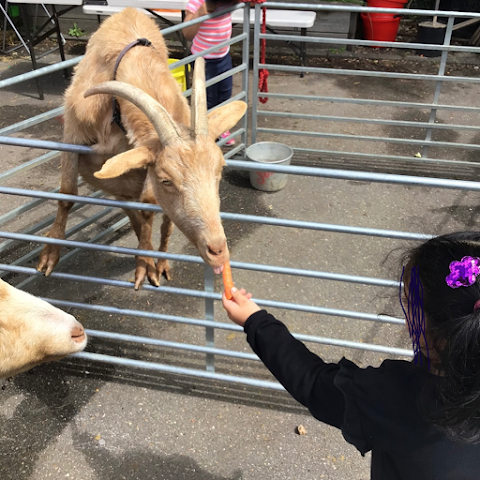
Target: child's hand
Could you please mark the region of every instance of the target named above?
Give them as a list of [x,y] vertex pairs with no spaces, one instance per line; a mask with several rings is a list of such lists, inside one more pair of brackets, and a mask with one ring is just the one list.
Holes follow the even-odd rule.
[[234,286],[231,290],[233,298],[230,300],[227,299],[224,292],[222,296],[222,302],[230,320],[243,327],[247,319],[254,313],[261,310],[257,304],[250,300],[252,296],[252,293],[247,293],[245,289],[237,290]]

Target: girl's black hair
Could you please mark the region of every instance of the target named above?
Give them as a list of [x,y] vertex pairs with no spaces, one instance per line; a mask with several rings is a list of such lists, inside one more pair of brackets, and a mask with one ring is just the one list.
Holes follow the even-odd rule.
[[206,8],[208,13],[211,13],[218,9],[222,9],[235,5],[241,1],[239,0],[206,0]]
[[[469,442],[480,442],[480,309],[474,311],[475,302],[480,299],[480,277],[472,286],[453,289],[446,284],[446,277],[450,274],[449,266],[452,261],[459,261],[465,256],[480,257],[480,232],[459,232],[436,237],[415,248],[407,255],[408,267],[418,266],[418,271],[423,288],[424,302],[424,312],[427,320],[427,335],[430,352],[435,351],[440,361],[436,366],[441,373],[430,386],[434,388],[434,395],[423,394],[422,409],[426,418],[454,438]],[[431,400],[425,401],[428,396]]]

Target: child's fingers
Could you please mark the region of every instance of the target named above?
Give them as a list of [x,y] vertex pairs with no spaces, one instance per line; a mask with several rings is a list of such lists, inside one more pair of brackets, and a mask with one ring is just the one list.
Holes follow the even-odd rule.
[[247,293],[246,289],[242,288],[239,290],[238,291],[247,299],[251,299],[253,297],[252,293],[249,292]]
[[233,298],[238,305],[242,305],[246,301],[245,296],[246,291],[243,289],[238,290],[238,289],[234,287],[231,289],[231,293]]

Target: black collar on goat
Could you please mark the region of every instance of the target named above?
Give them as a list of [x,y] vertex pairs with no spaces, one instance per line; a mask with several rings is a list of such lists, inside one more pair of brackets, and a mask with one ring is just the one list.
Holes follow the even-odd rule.
[[[154,48],[149,40],[145,38],[140,38],[125,46],[125,47],[120,53],[116,61],[114,68],[113,80],[116,80],[116,76],[118,67],[122,59],[127,52],[132,48],[136,46],[150,46]],[[111,123],[116,123],[126,135],[126,131],[121,120],[121,115],[120,106],[116,98],[117,97],[112,97],[112,108],[113,110],[112,115],[112,119]]]

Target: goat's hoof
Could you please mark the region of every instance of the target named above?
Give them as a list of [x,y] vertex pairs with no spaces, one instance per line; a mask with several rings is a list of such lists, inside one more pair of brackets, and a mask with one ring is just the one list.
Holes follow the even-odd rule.
[[170,274],[170,267],[168,261],[169,260],[159,260],[157,264],[157,270],[158,276],[160,279],[163,275],[167,281],[170,281],[172,278]]
[[36,268],[38,272],[44,273],[45,276],[49,276],[57,264],[59,260],[60,256],[60,247],[55,245],[45,245],[40,255],[39,263]]
[[156,273],[155,271],[155,275],[148,275],[148,277],[149,283],[153,286],[158,287],[160,286],[160,282]]
[[137,262],[137,266],[135,274],[135,280],[134,289],[139,290],[144,282],[145,278],[148,278],[149,283],[153,286],[160,287],[160,282],[155,266],[154,262],[151,258],[146,258],[138,257]]

